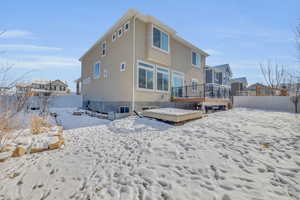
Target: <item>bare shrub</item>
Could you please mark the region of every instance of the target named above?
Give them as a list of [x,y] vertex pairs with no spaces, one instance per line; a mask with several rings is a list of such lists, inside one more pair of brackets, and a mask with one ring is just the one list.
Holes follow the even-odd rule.
[[35,116],[37,115],[33,116],[32,116],[31,120],[31,124],[30,129],[31,127],[31,133],[34,134],[38,134],[46,132],[50,130],[51,126],[51,124],[45,119],[39,116]]

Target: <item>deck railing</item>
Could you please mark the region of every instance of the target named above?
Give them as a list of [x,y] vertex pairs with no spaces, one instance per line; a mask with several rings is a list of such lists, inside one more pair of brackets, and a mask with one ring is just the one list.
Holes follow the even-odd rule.
[[230,87],[228,86],[221,85],[209,83],[205,83],[207,84],[200,84],[188,85],[180,87],[172,87],[171,92],[171,96],[174,98],[216,98],[229,99],[231,95]]

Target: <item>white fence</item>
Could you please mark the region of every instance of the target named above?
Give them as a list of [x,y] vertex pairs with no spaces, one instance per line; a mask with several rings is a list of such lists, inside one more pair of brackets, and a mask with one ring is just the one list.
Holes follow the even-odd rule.
[[[69,94],[71,95],[67,95],[51,96],[49,98],[49,107],[55,108],[70,107],[81,107],[82,105],[82,97],[81,95]],[[0,98],[1,106],[3,107],[7,107],[13,104],[16,100],[16,96],[11,95],[7,96],[1,95]],[[41,101],[38,96],[32,96],[34,97],[30,97],[28,103],[29,107],[39,107],[39,105]],[[0,106],[0,110],[1,112],[1,108]]]
[[[295,107],[293,103],[291,101],[289,96],[234,96],[233,101],[233,106],[236,107],[240,107],[257,109],[268,110],[276,111],[289,112],[295,112]],[[300,112],[300,102],[298,105],[298,112]]]

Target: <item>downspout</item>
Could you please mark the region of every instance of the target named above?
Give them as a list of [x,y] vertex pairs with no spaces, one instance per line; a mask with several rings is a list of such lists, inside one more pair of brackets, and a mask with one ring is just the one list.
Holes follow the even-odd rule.
[[133,79],[132,77],[133,82],[131,83],[133,83],[132,92],[132,112],[136,111],[135,110],[135,65],[136,61],[135,56],[135,24],[136,16],[133,16],[133,61],[132,59],[133,65]]

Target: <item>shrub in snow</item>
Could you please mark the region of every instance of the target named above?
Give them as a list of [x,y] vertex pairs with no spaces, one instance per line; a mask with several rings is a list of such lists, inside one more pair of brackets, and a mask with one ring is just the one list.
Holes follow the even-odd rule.
[[45,119],[38,116],[33,116],[31,119],[31,133],[34,134],[38,134],[46,132],[50,130],[51,126],[51,124]]

